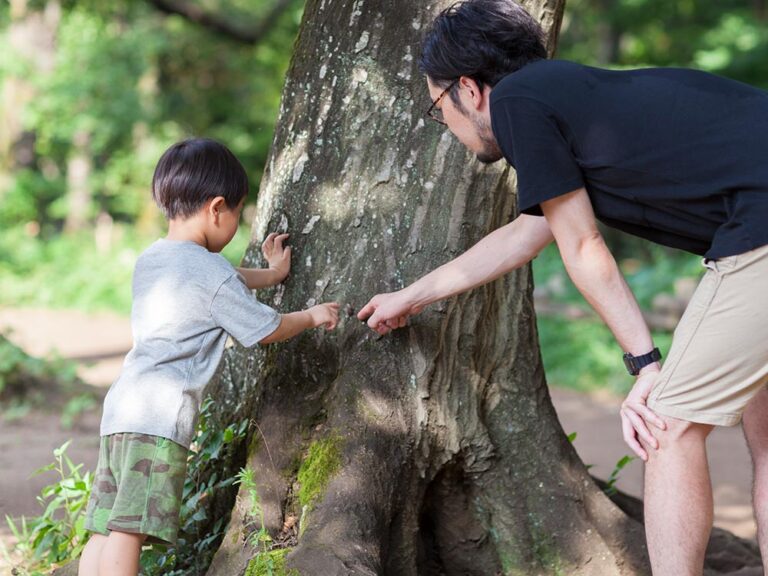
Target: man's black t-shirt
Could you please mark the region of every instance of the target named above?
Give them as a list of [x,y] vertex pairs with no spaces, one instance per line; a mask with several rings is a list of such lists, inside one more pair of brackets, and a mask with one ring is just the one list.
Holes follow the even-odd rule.
[[681,69],[603,70],[568,62],[543,60],[528,65],[500,81],[491,91],[491,126],[505,158],[517,169],[520,212],[541,216],[540,203],[585,186],[597,217],[606,224],[653,241],[715,259],[744,252],[768,244],[768,93],[750,86],[699,71]]

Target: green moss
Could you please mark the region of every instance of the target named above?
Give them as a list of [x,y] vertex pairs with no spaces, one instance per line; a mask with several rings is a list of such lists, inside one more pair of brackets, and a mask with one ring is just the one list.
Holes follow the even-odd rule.
[[286,569],[285,557],[292,551],[292,548],[283,548],[257,554],[249,563],[245,572],[245,576],[300,576],[299,572],[294,569]]
[[[523,576],[534,573],[539,574],[546,574],[550,576],[563,576],[567,573],[563,568],[562,561],[556,549],[554,541],[540,529],[537,522],[533,522],[530,528],[530,534],[532,541],[531,551],[534,557],[523,560],[512,550],[499,550],[499,558],[504,576]],[[498,536],[492,528],[491,533],[497,543]]]
[[333,434],[328,438],[317,440],[310,445],[308,454],[301,464],[298,473],[298,480],[300,485],[299,500],[301,506],[311,506],[315,501],[325,490],[331,478],[341,467],[341,438]]
[[539,566],[545,569],[554,576],[562,576],[564,573],[562,566],[562,562],[558,553],[553,539],[541,529],[539,522],[533,522],[531,526],[531,536],[533,540],[533,554]]

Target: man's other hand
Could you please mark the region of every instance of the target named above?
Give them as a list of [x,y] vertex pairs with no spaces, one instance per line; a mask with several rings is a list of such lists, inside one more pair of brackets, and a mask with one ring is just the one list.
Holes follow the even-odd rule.
[[644,461],[648,461],[648,455],[643,445],[649,446],[654,449],[658,449],[658,442],[647,425],[651,424],[660,430],[666,429],[666,424],[663,420],[647,407],[647,400],[660,374],[658,369],[639,375],[632,389],[623,403],[620,411],[621,415],[623,436],[625,441],[632,450]]

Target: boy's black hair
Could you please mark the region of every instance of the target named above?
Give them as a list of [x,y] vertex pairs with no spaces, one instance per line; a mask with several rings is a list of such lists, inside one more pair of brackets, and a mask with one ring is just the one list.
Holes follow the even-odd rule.
[[[511,0],[461,0],[442,11],[432,23],[423,40],[419,68],[437,86],[444,88],[462,76],[466,76],[475,80],[481,88],[486,84],[492,87],[505,76],[534,61],[547,58],[543,32],[539,24],[520,6]],[[450,95],[456,101],[455,92]]]
[[249,188],[247,175],[241,163],[227,147],[215,140],[203,138],[191,138],[172,145],[161,157],[155,169],[152,184],[152,197],[168,219],[191,217],[209,200],[221,195],[230,209],[234,209],[248,193]]

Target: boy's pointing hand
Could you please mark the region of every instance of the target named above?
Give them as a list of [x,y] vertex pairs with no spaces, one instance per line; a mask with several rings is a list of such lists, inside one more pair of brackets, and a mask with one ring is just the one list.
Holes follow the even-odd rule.
[[316,305],[308,309],[309,314],[311,315],[314,327],[323,327],[328,331],[335,329],[338,323],[339,308],[339,304],[334,302],[329,303],[324,303]]

